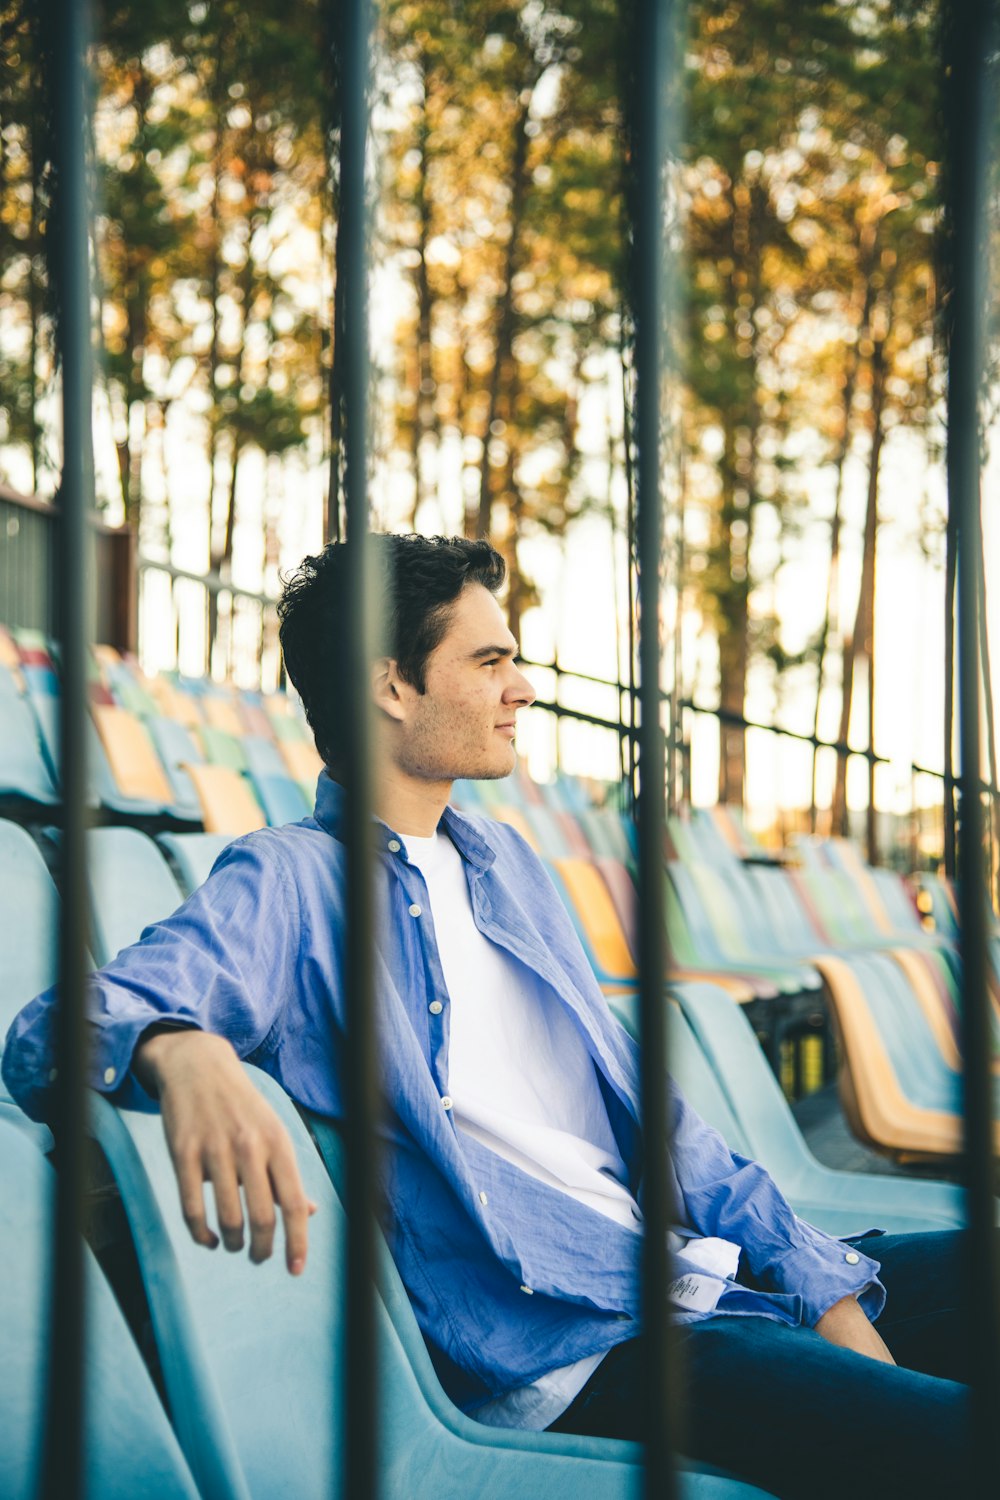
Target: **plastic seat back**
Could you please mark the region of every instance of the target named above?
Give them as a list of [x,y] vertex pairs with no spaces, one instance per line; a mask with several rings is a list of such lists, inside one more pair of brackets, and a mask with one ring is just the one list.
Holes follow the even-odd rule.
[[288,768],[273,739],[264,737],[258,734],[247,734],[241,742],[247,767],[255,778],[267,776],[274,777],[288,777]]
[[37,722],[27,701],[13,690],[13,679],[8,677],[12,689],[4,694],[0,706],[2,729],[0,736],[0,799],[21,800],[45,806],[52,806],[59,800],[51,768],[44,755]]
[[119,706],[93,705],[91,711],[118,791],[124,798],[145,800],[167,811],[174,802],[174,794],[147,730],[140,720],[126,709]]
[[58,901],[55,887],[38,847],[24,829],[3,819],[0,823],[0,1044],[14,1016],[21,1007],[55,981],[58,946]]
[[231,836],[224,834],[192,833],[188,834],[161,834],[157,841],[167,855],[176,875],[183,894],[189,895],[206,880],[221,850],[231,841]]
[[311,812],[302,786],[284,774],[258,774],[251,771],[250,780],[257,798],[265,814],[268,825],[273,827],[300,821]]
[[200,817],[200,810],[196,793],[185,766],[202,761],[201,752],[188,728],[174,718],[163,715],[155,715],[147,721],[147,728],[170,782],[175,803],[193,816]]
[[315,783],[323,767],[322,759],[311,740],[281,740],[279,748],[289,774],[295,780]]
[[137,830],[125,828],[102,828],[91,831],[88,846],[88,870],[92,907],[92,950],[98,966],[107,963],[122,949],[137,941],[146,927],[170,915],[183,901],[182,893],[161,852],[153,840]]
[[[45,1362],[48,1346],[49,1272],[53,1231],[54,1172],[36,1148],[0,1116],[0,1326],[3,1330],[4,1357],[0,1362],[0,1422],[4,1436],[0,1449],[0,1491],[6,1500],[34,1500],[38,1493],[44,1418]],[[102,1500],[131,1500],[146,1494],[160,1500],[197,1500],[197,1491],[133,1339],[89,1248],[84,1247],[87,1306],[85,1373],[87,1391],[84,1460],[86,1493]]]
[[224,765],[193,764],[185,767],[195,788],[201,809],[203,826],[206,832],[226,834],[231,838],[266,826],[266,819],[246,777]]

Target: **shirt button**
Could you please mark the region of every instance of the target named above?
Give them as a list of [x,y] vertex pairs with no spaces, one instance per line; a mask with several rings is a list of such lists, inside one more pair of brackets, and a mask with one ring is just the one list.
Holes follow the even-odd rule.
[[114,1067],[109,1067],[104,1070],[103,1079],[106,1085],[111,1085],[115,1080],[116,1076],[116,1071]]
[[409,906],[408,910],[410,915],[415,918],[420,916],[422,913],[422,909],[420,905],[416,903],[414,903]]
[[485,1207],[488,1203],[488,1194],[484,1191],[482,1191],[478,1194],[480,1203]]
[[441,1101],[443,1108],[447,1111],[452,1109],[453,1105],[453,1101],[451,1097],[446,1095],[442,1097]]
[[527,1295],[533,1295],[533,1289],[525,1285],[521,1285],[519,1290],[523,1293]]
[[401,845],[399,841],[395,839],[389,839],[387,846],[389,852],[397,853],[401,850]]
[[440,1014],[443,1009],[443,1004],[440,1000],[435,1000],[430,1003],[428,1008],[431,1014],[436,1015]]
[[52,1067],[49,1072],[48,1077],[50,1082],[54,1082],[58,1076],[58,1070],[56,1067]]
[[855,1251],[850,1251],[845,1254],[845,1259],[848,1265],[858,1265],[860,1258],[859,1256]]

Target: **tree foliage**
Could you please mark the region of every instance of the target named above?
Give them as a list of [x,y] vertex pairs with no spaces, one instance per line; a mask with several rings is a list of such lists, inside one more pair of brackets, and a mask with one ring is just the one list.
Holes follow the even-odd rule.
[[[818,707],[841,662],[842,721],[850,719],[855,663],[872,652],[870,598],[838,604],[845,470],[866,463],[871,473],[866,548],[877,545],[879,461],[903,433],[933,453],[942,379],[935,255],[940,154],[934,8],[926,0],[847,6],[836,0],[692,0],[684,54],[682,143],[672,176],[684,227],[682,322],[672,330],[681,354],[686,595],[716,639],[721,706],[741,714],[755,663],[783,679],[812,673]],[[628,366],[627,183],[623,122],[623,8],[614,0],[384,0],[378,9],[373,117],[375,371],[374,494],[379,517],[391,524],[492,534],[509,559],[511,625],[535,598],[519,545],[535,533],[562,536],[580,515],[607,508],[609,485],[596,489],[581,417],[595,388],[621,384],[622,347]],[[338,410],[329,401],[335,354],[337,11],[323,0],[104,1],[94,51],[95,291],[103,405],[115,455],[103,497],[138,526],[141,546],[171,552],[179,515],[200,515],[203,566],[230,571],[240,524],[259,530],[258,554],[273,571],[302,486],[285,479],[290,464],[332,475],[328,529],[337,526]],[[0,1],[0,468],[51,489],[59,460],[50,411],[55,367],[44,258],[47,211],[44,103],[38,87],[39,5]],[[806,644],[790,642],[773,605],[773,583],[811,510],[817,477],[836,493],[830,522],[831,584],[821,627]],[[742,734],[723,732],[720,792],[739,798],[743,777]],[[938,518],[922,515],[916,528],[930,548]],[[622,465],[621,433],[606,461]]]

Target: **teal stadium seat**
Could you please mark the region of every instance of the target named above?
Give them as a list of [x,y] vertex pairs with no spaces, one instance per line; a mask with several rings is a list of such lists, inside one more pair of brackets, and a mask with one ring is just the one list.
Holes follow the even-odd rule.
[[[329,1496],[341,1442],[335,1425],[343,1394],[344,1215],[340,1199],[295,1109],[273,1080],[251,1068],[250,1075],[292,1134],[306,1191],[320,1207],[310,1224],[310,1261],[303,1278],[288,1277],[280,1255],[257,1267],[245,1257],[209,1253],[192,1243],[181,1214],[173,1171],[157,1114],[117,1110],[103,1098],[95,1100],[94,1129],[121,1189],[147,1291],[166,1390],[181,1446],[202,1493],[268,1499],[283,1492],[302,1500]],[[509,1500],[579,1500],[638,1500],[641,1484],[637,1446],[581,1437],[500,1431],[474,1423],[451,1405],[441,1392],[404,1291],[382,1244],[378,1317],[381,1369],[380,1467],[385,1500],[440,1500],[444,1497],[494,1496]],[[709,1473],[688,1473],[681,1482],[682,1500],[747,1500],[759,1490]]]
[[126,828],[102,828],[91,831],[88,844],[88,870],[92,907],[91,950],[99,966],[106,964],[122,949],[137,941],[145,928],[168,915],[180,905],[184,897],[161,851],[153,840],[137,830]]
[[[725,992],[712,985],[682,985],[675,992],[687,1024],[727,1098],[746,1146],[734,1146],[763,1163],[801,1215],[834,1233],[847,1234],[860,1227],[859,1220],[869,1216],[872,1225],[900,1233],[932,1228],[955,1228],[964,1225],[964,1194],[953,1184],[833,1170],[820,1163],[809,1150],[783,1094],[743,1013]],[[806,1212],[806,1203],[814,1206],[814,1212]]]
[[[37,845],[20,826],[0,819],[0,1050],[13,1018],[26,1002],[51,985],[57,977],[57,935],[58,907],[55,887]],[[29,1137],[38,1151],[49,1152],[53,1144],[49,1128],[26,1117],[0,1082],[0,1117]]]
[[204,882],[223,848],[232,841],[230,836],[223,834],[192,833],[188,834],[161,834],[157,841],[166,854],[176,874],[183,894],[188,896]]
[[58,796],[50,767],[45,757],[37,722],[26,699],[20,694],[8,667],[0,664],[0,786],[0,803],[13,807],[21,803],[49,808],[57,803]]
[[[45,1352],[48,1347],[48,1276],[53,1238],[54,1171],[37,1149],[0,1116],[0,1327],[3,1331],[4,1356],[0,1361],[0,1492],[6,1500],[34,1500],[38,1493],[44,1422]],[[84,1246],[86,1313],[84,1468],[86,1493],[100,1500],[134,1500],[145,1495],[160,1500],[198,1500],[198,1493],[162,1406],[123,1317],[91,1252]]]

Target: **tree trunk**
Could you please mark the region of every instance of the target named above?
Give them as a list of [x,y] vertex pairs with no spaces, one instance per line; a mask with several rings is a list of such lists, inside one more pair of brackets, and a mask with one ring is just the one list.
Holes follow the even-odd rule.
[[[214,518],[216,479],[215,473],[220,429],[217,376],[220,359],[220,322],[218,306],[221,275],[221,189],[223,172],[226,96],[222,39],[223,29],[220,25],[216,49],[212,96],[215,119],[215,135],[213,155],[213,190],[210,208],[209,297],[211,312],[211,331],[208,358],[208,393],[209,399],[207,527],[208,552],[210,570],[214,554]],[[208,615],[206,660],[210,670],[213,647],[218,627],[218,595],[210,590],[207,597]]]
[[945,672],[944,693],[943,794],[943,855],[946,875],[953,880],[956,874],[956,824],[953,752],[955,700],[955,614],[957,563],[957,521],[950,507],[946,532],[944,661]]
[[[850,347],[846,369],[842,406],[842,430],[835,463],[836,480],[834,510],[831,522],[831,552],[824,615],[817,651],[817,680],[812,732],[814,739],[818,739],[827,650],[834,610],[838,609],[837,628],[840,628],[838,597],[844,471],[851,444],[851,420],[859,362],[859,345],[869,326],[874,295],[870,272],[870,255],[861,264],[861,279],[864,286],[863,301],[854,344]],[[812,751],[810,811],[810,831],[815,834],[817,827],[817,810],[816,805],[818,749],[814,744]]]
[[[984,704],[989,780],[991,788],[997,788],[998,773],[988,618],[985,567],[985,558],[982,545],[982,504],[980,496],[978,523],[980,530],[979,563],[979,630],[981,663],[983,676]],[[990,843],[990,861],[994,887],[992,897],[1000,906],[1000,862],[997,851],[999,832],[997,826],[998,809],[996,795],[991,793],[989,801],[989,817],[987,821]]]
[[[881,340],[876,344],[872,357],[872,434],[862,570],[854,628],[844,643],[841,715],[837,738],[840,745],[847,745],[849,735],[856,661],[860,653],[867,657],[870,672],[873,634],[875,568],[878,516],[877,510],[880,456],[885,436],[883,422],[886,377],[884,344]],[[844,836],[848,830],[846,790],[847,754],[839,749],[831,815],[832,833]],[[872,741],[873,725],[869,723],[869,746]]]
[[335,240],[333,322],[331,333],[330,396],[330,446],[328,482],[323,531],[324,540],[341,541],[343,535],[341,505],[343,448],[343,338],[344,316],[342,267],[345,243],[342,219],[338,216]]
[[483,449],[481,458],[479,500],[476,534],[485,538],[489,535],[493,500],[489,448],[492,427],[497,418],[503,378],[510,360],[515,325],[513,280],[517,267],[527,181],[526,169],[529,139],[528,135],[530,88],[522,90],[522,102],[516,118],[511,169],[510,228],[506,251],[501,291],[496,306],[495,329],[495,354],[490,378],[487,416],[482,436]]
[[409,529],[415,529],[417,513],[425,496],[425,489],[421,451],[424,436],[430,432],[438,439],[431,340],[433,303],[426,259],[426,254],[432,231],[432,198],[428,188],[430,127],[427,110],[427,92],[428,60],[423,57],[420,66],[423,89],[423,101],[417,139],[420,161],[416,199],[418,222],[418,260],[415,272],[418,313],[416,336],[416,399],[414,413],[412,456],[414,483],[414,498]]

